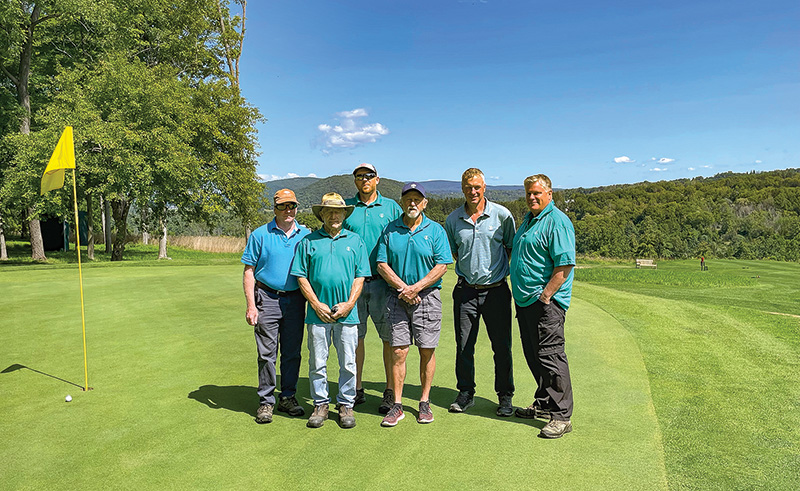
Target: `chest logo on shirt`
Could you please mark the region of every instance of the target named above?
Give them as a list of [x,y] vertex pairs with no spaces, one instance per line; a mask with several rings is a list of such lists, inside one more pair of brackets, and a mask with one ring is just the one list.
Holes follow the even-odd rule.
[[426,241],[429,240],[429,236],[427,235],[425,235],[424,238]]
[[380,213],[379,216],[380,218],[384,218],[384,214],[382,213]]
[[350,246],[347,246],[346,249],[348,252],[352,250],[351,249]]

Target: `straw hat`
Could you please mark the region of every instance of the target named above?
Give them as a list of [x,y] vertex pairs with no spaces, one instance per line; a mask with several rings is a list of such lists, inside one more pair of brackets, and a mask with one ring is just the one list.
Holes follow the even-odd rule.
[[347,205],[342,197],[336,193],[327,193],[322,198],[321,204],[312,206],[312,210],[315,216],[321,221],[320,211],[324,208],[336,208],[345,210],[345,218],[349,217],[352,213],[354,209],[354,205]]

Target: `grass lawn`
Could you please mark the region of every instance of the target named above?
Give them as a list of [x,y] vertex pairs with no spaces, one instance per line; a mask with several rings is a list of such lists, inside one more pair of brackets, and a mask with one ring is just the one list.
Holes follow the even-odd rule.
[[[367,337],[366,404],[356,407],[357,428],[342,431],[333,419],[317,430],[305,428],[305,419],[276,414],[273,424],[259,426],[252,421],[257,407],[255,349],[251,327],[245,324],[240,266],[235,255],[208,255],[169,248],[173,261],[150,261],[154,250],[141,245],[126,264],[99,262],[84,267],[90,392],[82,392],[83,366],[77,273],[67,254],[54,258],[54,265],[0,265],[0,411],[1,415],[0,478],[8,489],[73,488],[319,488],[426,487],[450,489],[521,488],[613,489],[734,488],[796,489],[799,485],[798,318],[764,312],[798,314],[797,263],[709,262],[709,273],[693,272],[694,263],[660,263],[657,272],[597,264],[578,272],[573,304],[567,316],[567,345],[575,393],[574,432],[557,441],[535,437],[544,422],[495,417],[491,353],[485,333],[478,339],[476,406],[466,414],[449,414],[446,409],[455,397],[454,346],[450,293],[455,277],[451,269],[445,278],[443,327],[431,400],[436,422],[421,426],[414,421],[419,393],[416,353],[411,355],[406,390],[407,418],[394,428],[381,428],[376,410],[383,387],[379,340],[372,329]],[[535,387],[515,335],[516,406],[529,405]],[[306,353],[298,393],[309,413]],[[329,375],[338,372],[334,355],[329,364]]]

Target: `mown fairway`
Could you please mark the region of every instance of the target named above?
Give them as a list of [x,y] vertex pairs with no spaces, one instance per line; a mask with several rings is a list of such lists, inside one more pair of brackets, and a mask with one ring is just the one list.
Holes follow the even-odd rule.
[[[5,266],[0,268],[0,408],[1,420],[0,475],[5,489],[68,488],[321,488],[426,487],[452,489],[561,487],[571,489],[751,488],[794,489],[800,486],[800,467],[798,318],[768,312],[800,315],[797,264],[711,261],[709,273],[694,272],[695,263],[660,263],[658,271],[634,271],[631,267],[600,264],[579,270],[573,305],[567,317],[567,336],[576,403],[573,434],[551,442],[535,437],[544,422],[495,417],[490,348],[485,333],[478,339],[478,403],[467,414],[453,415],[445,411],[455,396],[451,292],[455,274],[448,272],[444,289],[445,316],[432,401],[436,422],[425,427],[414,422],[418,394],[417,355],[410,356],[405,420],[395,428],[381,428],[376,410],[382,389],[379,341],[373,330],[367,337],[367,404],[356,407],[357,428],[340,430],[334,418],[317,431],[305,428],[305,419],[277,415],[272,425],[255,425],[255,348],[250,327],[245,324],[240,265],[234,260],[183,258],[171,252],[176,261],[93,265],[84,269],[91,392],[82,392],[83,375],[77,271],[68,266]],[[516,406],[529,405],[534,387],[515,334]],[[309,411],[306,359],[298,393]],[[333,357],[328,374],[338,371]]]

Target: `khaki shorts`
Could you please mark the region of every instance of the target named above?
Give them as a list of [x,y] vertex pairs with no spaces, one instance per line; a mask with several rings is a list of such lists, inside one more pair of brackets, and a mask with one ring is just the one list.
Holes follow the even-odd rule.
[[387,313],[386,317],[391,329],[391,346],[395,347],[402,346],[407,346],[413,343],[420,348],[437,348],[441,331],[442,305],[439,289],[430,288],[420,292],[421,303],[415,305],[411,305],[399,299],[396,294],[390,293],[387,299]]

